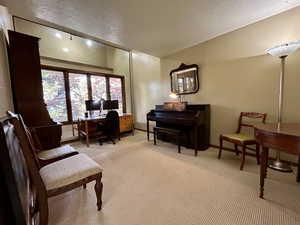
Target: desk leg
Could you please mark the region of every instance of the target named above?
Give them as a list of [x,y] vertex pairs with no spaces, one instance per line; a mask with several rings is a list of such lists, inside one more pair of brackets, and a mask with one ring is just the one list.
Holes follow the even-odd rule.
[[149,142],[149,120],[147,120],[147,139]]
[[86,140],[87,147],[89,147],[89,135],[88,126],[88,122],[89,121],[85,120],[85,126]]
[[78,136],[79,140],[81,140],[80,131],[80,123],[81,123],[79,119],[77,121],[77,128]]
[[71,123],[72,129],[72,135],[75,136],[74,126],[74,122]]
[[134,136],[134,135],[135,129],[134,131],[135,127],[134,129],[134,123],[132,121],[132,136]]
[[268,153],[269,149],[265,147],[262,148],[261,159],[260,176],[260,193],[259,197],[263,199],[264,193],[264,183],[266,175],[267,170],[268,158]]

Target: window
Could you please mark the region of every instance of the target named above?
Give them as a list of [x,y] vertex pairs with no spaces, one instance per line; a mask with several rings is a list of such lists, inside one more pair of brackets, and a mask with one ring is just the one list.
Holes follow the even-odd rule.
[[44,99],[51,118],[56,121],[63,122],[68,122],[75,121],[86,112],[85,101],[89,99],[98,100],[104,99],[105,100],[119,100],[119,113],[126,112],[125,103],[125,96],[124,77],[115,75],[103,74],[99,74],[95,73],[91,74],[87,72],[71,70],[63,68],[59,68],[48,66],[42,66],[42,76]]
[[85,107],[85,101],[89,99],[88,96],[87,80],[87,76],[84,74],[69,73],[69,77],[70,95],[72,114],[72,116],[73,120],[77,120],[80,116],[83,116],[86,110]]
[[59,71],[46,70],[42,70],[42,78],[43,90],[44,100],[47,106],[47,108],[51,117],[54,121],[68,121],[67,114],[66,96],[65,87],[64,76],[63,72]]
[[119,106],[119,112],[122,112],[123,107],[122,90],[122,80],[119,78],[109,78],[110,88],[110,94],[111,100],[118,100]]
[[92,95],[92,99],[96,100],[107,99],[106,79],[104,76],[96,76],[92,75],[91,78],[91,85]]

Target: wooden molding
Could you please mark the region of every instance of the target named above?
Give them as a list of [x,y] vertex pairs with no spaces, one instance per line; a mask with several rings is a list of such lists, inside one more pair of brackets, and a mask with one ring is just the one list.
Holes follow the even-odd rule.
[[74,62],[72,61],[59,59],[51,57],[44,56],[40,56],[41,59],[53,61],[53,62],[66,63],[79,66],[84,66],[93,68],[106,70],[114,72],[112,71],[114,70],[113,68],[105,67],[94,65],[77,62]]

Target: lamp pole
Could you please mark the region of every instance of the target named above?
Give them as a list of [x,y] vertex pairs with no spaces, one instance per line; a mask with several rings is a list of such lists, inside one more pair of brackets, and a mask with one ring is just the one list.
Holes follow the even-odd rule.
[[[279,132],[281,128],[282,119],[283,103],[284,84],[285,72],[285,66],[287,55],[282,55],[284,56],[280,56],[281,62],[281,69],[279,85],[279,93],[278,110],[277,129]],[[276,159],[269,162],[269,167],[272,169],[284,172],[293,172],[289,163],[283,162],[280,159],[280,151],[276,151]]]
[[284,83],[285,73],[285,64],[287,55],[280,57],[281,61],[281,71],[280,75],[279,92],[279,96],[278,113],[278,127],[280,130],[280,126],[282,121],[283,101]]
[[[285,65],[287,56],[291,53],[295,51],[300,48],[300,41],[296,41],[275,46],[272,48],[265,50],[265,52],[273,56],[278,56],[281,60],[281,69],[279,87],[279,94],[278,109],[277,130],[280,131],[282,123],[283,100],[284,85],[285,69]],[[280,153],[281,152],[277,151],[275,160],[270,160],[268,164],[269,167],[276,170],[284,172],[293,172],[289,163],[283,162],[280,159]]]

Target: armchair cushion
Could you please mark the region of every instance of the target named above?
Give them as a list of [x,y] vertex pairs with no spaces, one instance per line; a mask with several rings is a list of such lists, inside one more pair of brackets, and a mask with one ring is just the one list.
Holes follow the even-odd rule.
[[63,146],[59,147],[49,150],[45,151],[41,151],[37,154],[39,159],[46,160],[55,159],[53,158],[67,157],[69,155],[73,155],[78,153],[74,148],[68,145]]
[[93,160],[85,154],[78,154],[71,157],[52,163],[40,169],[40,174],[44,183],[46,187],[47,191],[59,188],[71,184],[88,177],[94,175],[98,174],[102,172],[102,168]]
[[232,134],[224,134],[222,135],[223,137],[235,140],[242,142],[249,141],[255,141],[255,137],[251,136],[252,135],[247,135],[238,133],[234,133]]

